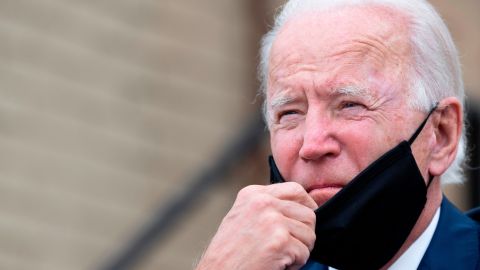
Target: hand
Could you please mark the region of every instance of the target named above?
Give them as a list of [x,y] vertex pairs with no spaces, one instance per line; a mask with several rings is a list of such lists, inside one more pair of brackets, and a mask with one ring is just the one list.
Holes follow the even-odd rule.
[[233,206],[223,220],[218,230],[197,266],[197,270],[205,270],[230,269],[234,270],[245,269],[253,270],[258,269],[298,269],[306,263],[315,242],[315,216],[314,211],[318,206],[301,185],[294,182],[283,183],[265,186],[248,186],[240,191]]

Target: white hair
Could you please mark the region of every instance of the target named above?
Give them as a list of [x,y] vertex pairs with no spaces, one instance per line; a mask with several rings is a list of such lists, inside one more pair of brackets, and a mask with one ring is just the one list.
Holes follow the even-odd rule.
[[[274,26],[263,38],[260,53],[259,76],[261,84],[260,92],[264,95],[265,99],[263,109],[265,119],[268,125],[269,120],[267,107],[266,92],[268,81],[268,64],[272,45],[279,31],[288,20],[305,12],[320,11],[348,6],[364,6],[379,5],[396,10],[407,16],[409,20],[410,41],[412,48],[413,66],[409,77],[409,88],[412,92],[409,104],[412,108],[428,112],[435,103],[447,97],[453,96],[458,98],[464,108],[464,89],[458,53],[447,27],[440,16],[426,0],[290,0],[285,4],[275,20]],[[453,163],[442,177],[442,184],[459,183],[463,182],[462,164],[465,156],[465,136],[463,131],[462,133],[456,157]]]

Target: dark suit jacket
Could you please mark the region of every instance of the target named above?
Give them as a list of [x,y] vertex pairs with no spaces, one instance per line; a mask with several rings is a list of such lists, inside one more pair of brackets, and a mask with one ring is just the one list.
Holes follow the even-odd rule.
[[[475,270],[480,270],[480,225],[478,219],[480,215],[480,209],[472,210],[468,216],[463,214],[445,198],[442,201],[438,224],[432,239],[420,263],[418,269],[423,270],[442,270],[444,269]],[[328,270],[327,266],[311,261],[310,261],[300,269],[304,270]],[[472,220],[469,216],[477,219],[477,221]]]

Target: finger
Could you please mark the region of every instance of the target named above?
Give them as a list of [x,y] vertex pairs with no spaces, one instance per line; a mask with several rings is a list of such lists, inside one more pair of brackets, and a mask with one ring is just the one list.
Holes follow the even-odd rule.
[[287,252],[286,256],[288,256],[290,261],[286,266],[285,269],[299,269],[304,265],[306,264],[310,255],[310,251],[302,242],[297,239],[293,238],[291,241],[291,245],[289,247],[286,252]]
[[313,230],[315,229],[316,217],[315,212],[311,209],[303,205],[296,202],[278,199],[274,201],[273,206],[279,211],[286,217],[300,222],[306,225]]
[[307,247],[309,251],[313,250],[314,245],[315,243],[316,237],[314,227],[313,229],[309,226],[299,221],[290,219],[286,224],[291,235],[296,239],[300,241],[303,245]]
[[315,202],[301,185],[295,182],[287,182],[271,185],[265,186],[265,192],[280,199],[294,201],[306,206],[311,209],[317,209],[318,205]]
[[309,250],[313,249],[316,237],[315,228],[316,216],[312,210],[295,202],[278,200],[276,204],[277,210],[269,214],[269,226],[280,230],[281,231],[287,232],[292,236],[304,244]]

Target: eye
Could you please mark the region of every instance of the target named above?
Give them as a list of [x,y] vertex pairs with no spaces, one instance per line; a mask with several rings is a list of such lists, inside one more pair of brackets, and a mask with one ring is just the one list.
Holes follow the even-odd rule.
[[281,117],[285,116],[290,115],[298,114],[298,112],[294,110],[287,110],[289,111],[280,112],[279,116]]
[[280,111],[278,114],[277,119],[280,121],[288,119],[290,119],[291,121],[291,117],[299,114],[299,111],[295,110],[287,110],[283,111]]
[[365,106],[357,102],[347,101],[340,103],[340,109],[346,109],[358,107],[363,107]]

